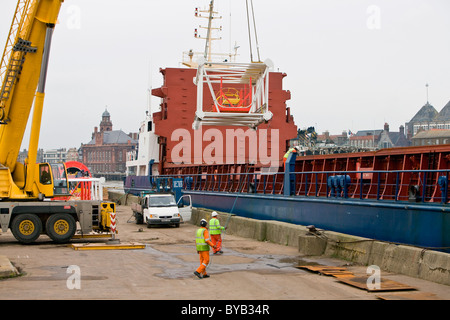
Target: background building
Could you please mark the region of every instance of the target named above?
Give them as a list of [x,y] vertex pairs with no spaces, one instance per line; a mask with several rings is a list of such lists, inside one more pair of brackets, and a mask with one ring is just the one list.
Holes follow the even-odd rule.
[[79,152],[76,148],[69,148],[67,151],[66,159],[67,163],[69,161],[80,161]]
[[421,131],[425,131],[435,129],[450,129],[450,102],[447,103],[439,113],[428,101],[415,115],[410,121],[406,123],[407,136],[409,140],[414,136]]
[[350,146],[354,147],[363,148],[369,150],[371,150],[377,148],[379,142],[380,136],[383,130],[375,129],[377,130],[362,130],[358,131],[353,135],[349,138],[349,142]]
[[407,138],[405,134],[404,127],[403,125],[400,126],[398,132],[391,132],[389,128],[389,124],[385,123],[383,131],[380,134],[378,142],[378,148],[381,149],[386,148],[401,147],[405,147],[410,145],[410,143]]
[[448,144],[450,143],[450,130],[446,129],[430,129],[432,130],[422,131],[418,132],[415,136],[411,138],[413,147],[414,146],[425,146],[429,145]]
[[109,112],[105,110],[102,115],[102,119],[99,128],[95,127],[92,135],[92,139],[89,143],[81,145],[82,162],[90,169],[91,173],[94,177],[104,177],[108,180],[120,180],[125,176],[126,168],[126,158],[127,152],[135,149],[137,145],[137,133],[133,134],[127,134],[120,130],[113,130],[113,126],[111,121]]
[[62,163],[66,162],[67,151],[64,147],[59,149],[55,149],[47,150],[43,152],[43,160],[42,162],[51,164]]

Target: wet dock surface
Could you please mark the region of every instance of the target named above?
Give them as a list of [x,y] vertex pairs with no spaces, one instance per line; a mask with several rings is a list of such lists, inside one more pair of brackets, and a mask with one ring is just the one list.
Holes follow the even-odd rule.
[[[199,258],[194,246],[196,226],[186,223],[177,228],[156,227],[151,228],[133,223],[129,207],[119,205],[117,214],[120,242],[133,242],[145,244],[144,249],[119,250],[74,250],[70,246],[53,243],[44,235],[34,245],[20,245],[9,231],[0,235],[0,254],[6,256],[23,273],[19,277],[0,280],[0,299],[103,299],[198,300],[206,290],[210,299],[251,300],[379,300],[377,294],[345,284],[332,277],[298,268],[301,265],[319,265],[344,266],[354,274],[365,275],[367,267],[352,265],[340,260],[318,257],[301,257],[296,248],[224,234],[222,255],[211,255],[211,263],[207,270],[211,277],[199,280],[192,272],[199,266]],[[450,291],[447,286],[401,275],[382,273],[380,276],[415,287],[415,292],[437,299],[450,299]],[[94,243],[106,240],[88,240]],[[74,286],[78,278],[79,287]]]

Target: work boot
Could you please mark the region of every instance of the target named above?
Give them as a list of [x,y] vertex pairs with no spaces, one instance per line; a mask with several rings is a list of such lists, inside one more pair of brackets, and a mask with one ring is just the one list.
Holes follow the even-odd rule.
[[203,277],[204,278],[208,278],[211,277],[207,274],[204,274]]
[[195,275],[200,279],[202,279],[203,278],[201,274],[199,272],[195,271],[194,274]]

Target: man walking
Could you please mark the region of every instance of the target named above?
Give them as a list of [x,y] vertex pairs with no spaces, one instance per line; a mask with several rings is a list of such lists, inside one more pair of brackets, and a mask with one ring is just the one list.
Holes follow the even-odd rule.
[[214,211],[213,213],[212,211],[212,217],[210,221],[209,222],[209,230],[211,237],[211,242],[216,246],[213,250],[213,254],[221,254],[223,253],[222,248],[222,238],[221,236],[222,230],[226,229],[220,225],[220,221],[217,218],[218,213]]
[[207,220],[202,219],[200,223],[201,228],[198,229],[196,233],[196,248],[200,258],[200,265],[194,273],[200,279],[209,277],[206,272],[206,267],[208,266],[210,258],[209,251],[211,245],[214,249],[216,247],[211,241],[209,233],[206,227],[207,225]]

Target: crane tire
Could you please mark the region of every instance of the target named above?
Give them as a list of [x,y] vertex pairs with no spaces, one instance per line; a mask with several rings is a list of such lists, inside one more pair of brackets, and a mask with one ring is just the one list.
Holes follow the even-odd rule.
[[69,214],[56,213],[52,215],[47,219],[46,224],[46,233],[54,242],[59,243],[66,243],[72,238],[75,233],[76,229],[76,222],[74,218]]
[[11,230],[14,236],[18,241],[22,243],[27,244],[31,243],[38,239],[38,238],[42,232],[42,222],[38,216],[34,214],[20,214],[13,218],[11,226]]

